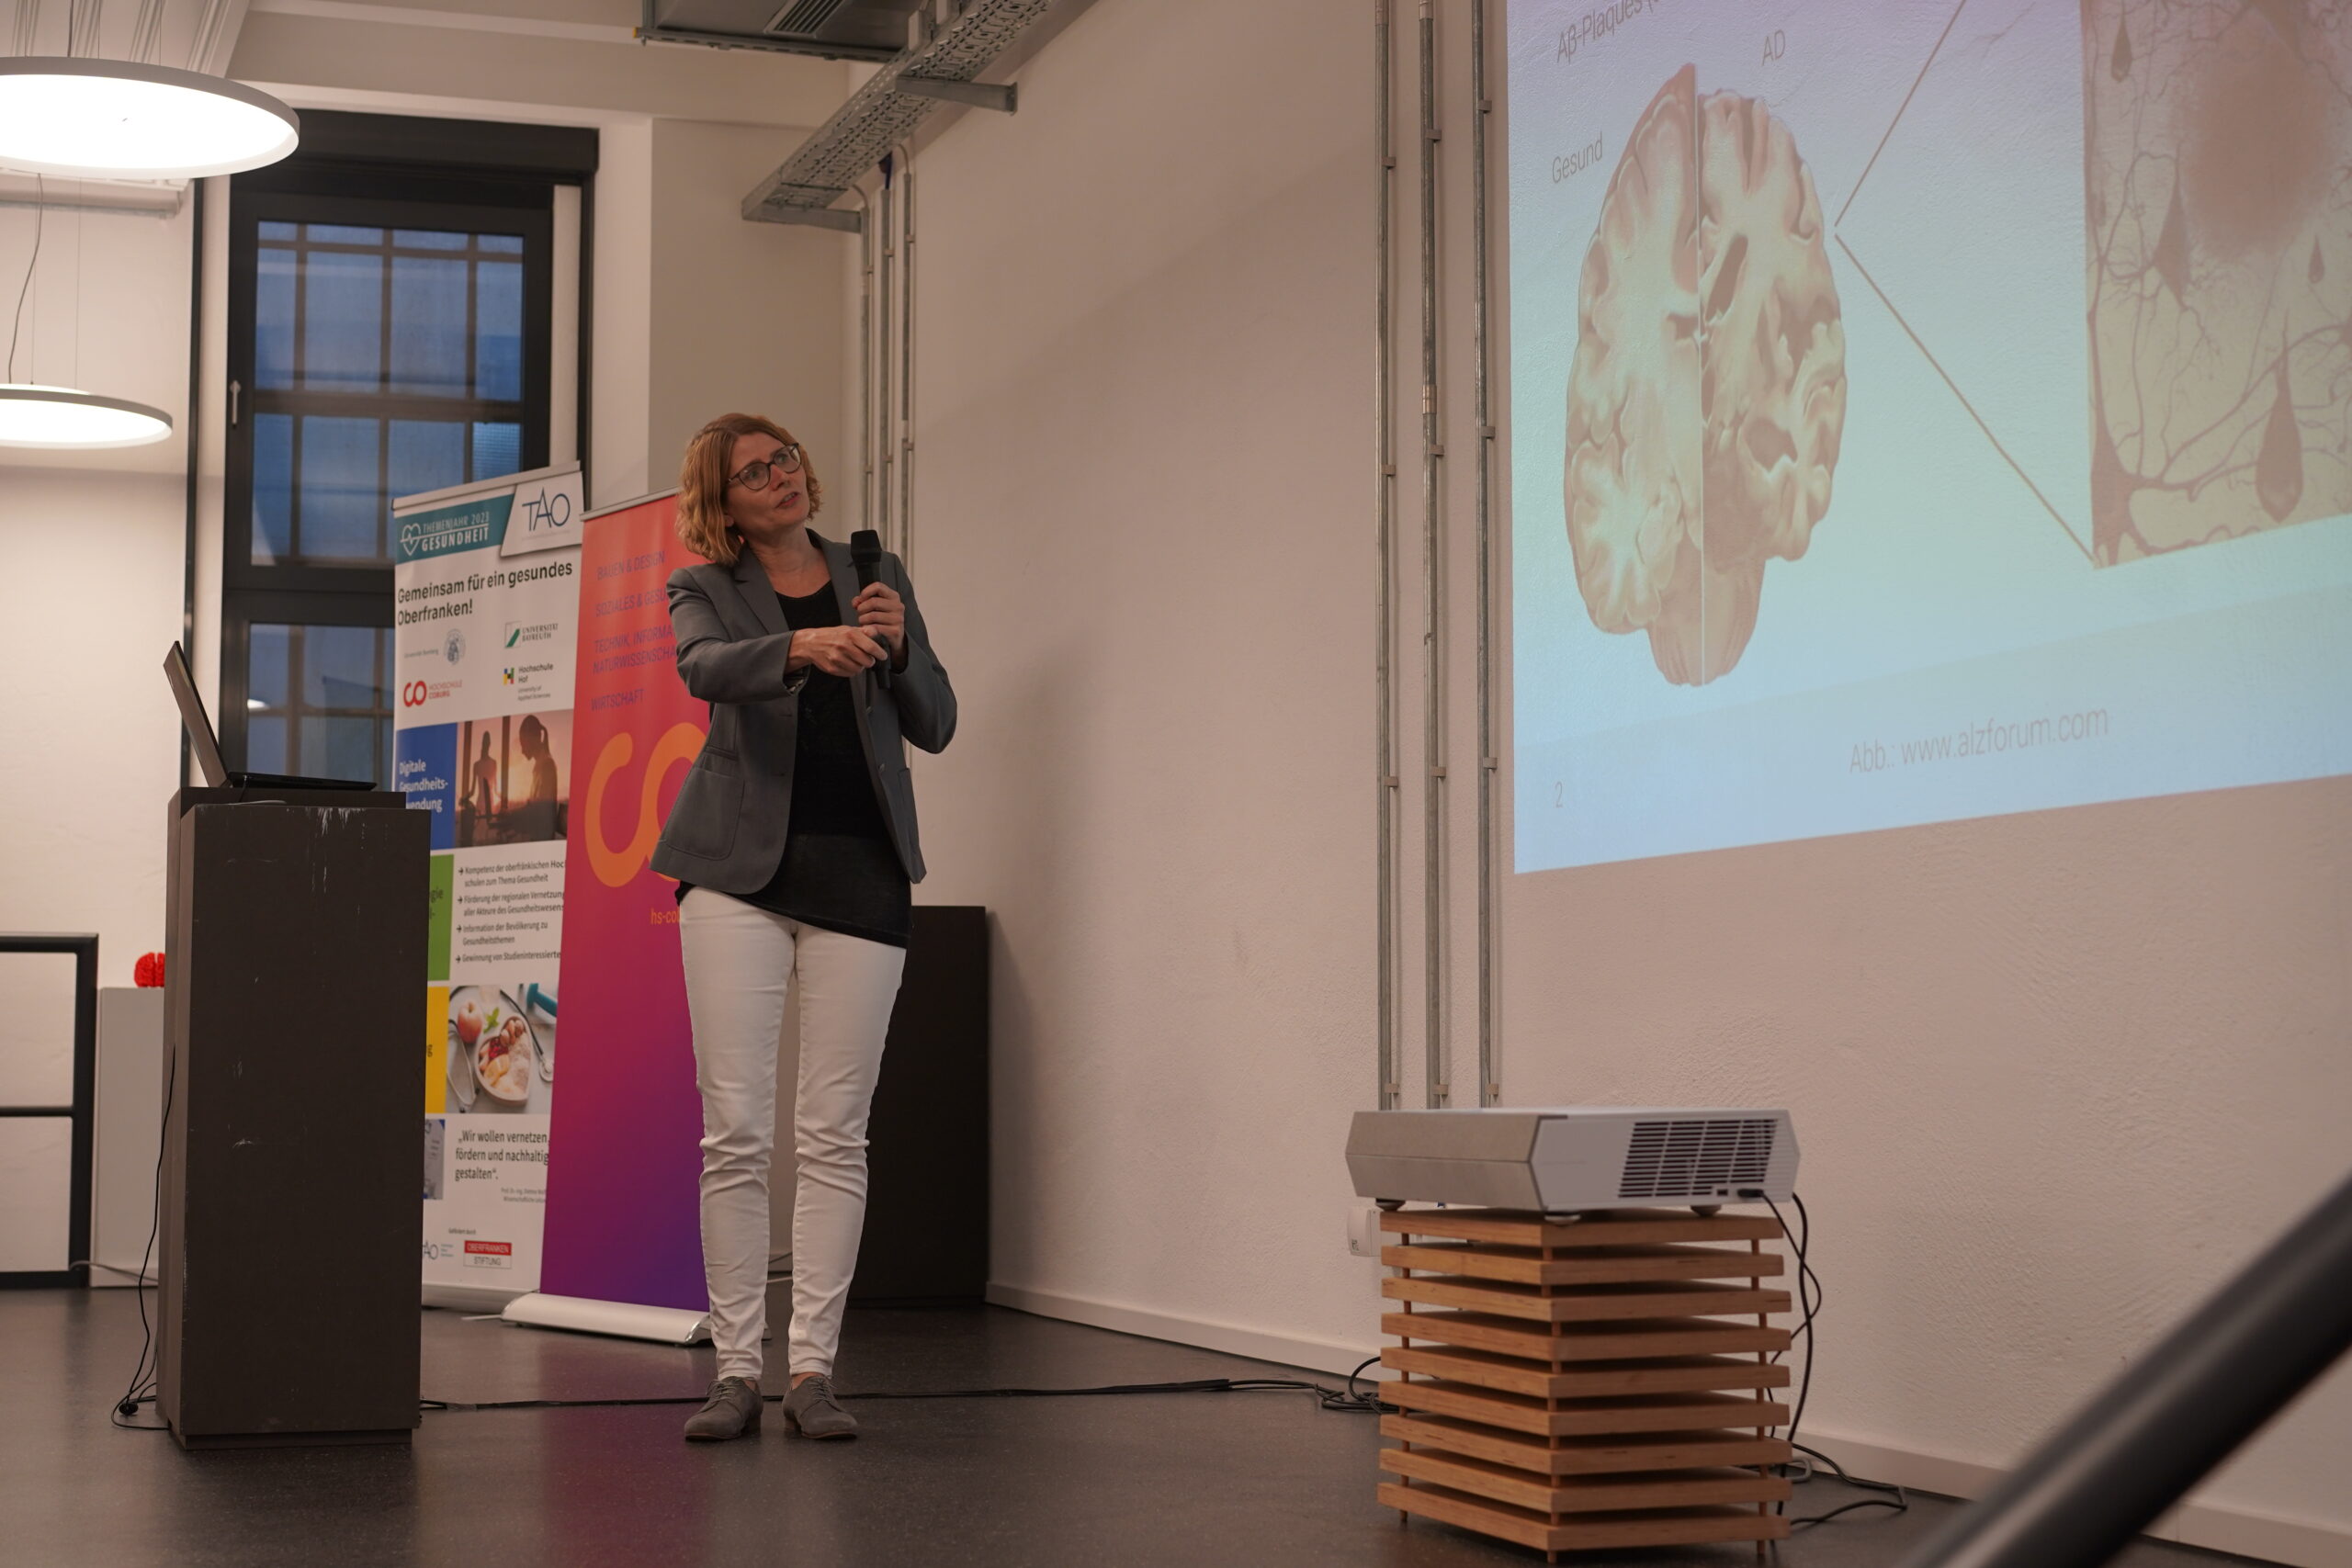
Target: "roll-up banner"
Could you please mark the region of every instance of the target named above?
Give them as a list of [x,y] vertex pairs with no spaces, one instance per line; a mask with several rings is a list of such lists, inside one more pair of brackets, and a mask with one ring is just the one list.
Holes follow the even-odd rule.
[[533,1291],[538,1282],[558,1052],[559,995],[583,508],[580,469],[571,464],[395,501],[395,782],[413,807],[433,813],[428,989],[424,1007],[423,1283],[426,1300],[470,1305]]
[[657,1337],[688,1337],[707,1303],[696,1214],[702,1120],[678,946],[676,886],[648,864],[672,802],[703,741],[707,716],[677,679],[664,582],[675,569],[698,563],[674,535],[674,496],[663,495],[598,513],[584,525],[572,768],[581,787],[565,863],[563,994],[569,1005],[565,1082],[549,1174],[542,1292],[559,1303],[631,1303],[641,1324],[561,1319],[562,1325]]

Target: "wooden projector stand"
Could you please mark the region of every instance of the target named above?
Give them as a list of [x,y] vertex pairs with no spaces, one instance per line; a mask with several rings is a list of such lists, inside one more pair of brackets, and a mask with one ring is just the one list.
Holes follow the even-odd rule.
[[1790,1495],[1790,1482],[1770,1468],[1791,1460],[1791,1444],[1770,1434],[1789,1422],[1789,1407],[1770,1392],[1789,1385],[1789,1369],[1770,1359],[1792,1341],[1770,1318],[1790,1309],[1790,1293],[1763,1284],[1783,1271],[1783,1258],[1760,1245],[1781,1232],[1770,1216],[1628,1209],[1553,1220],[1533,1213],[1457,1207],[1385,1213],[1382,1296],[1399,1308],[1383,1314],[1383,1332],[1397,1339],[1380,1358],[1399,1377],[1382,1385],[1384,1434],[1401,1442],[1381,1451],[1378,1498],[1407,1524],[1414,1514],[1544,1551],[1554,1563],[1564,1551],[1741,1541],[1784,1540],[1789,1521],[1770,1509]]

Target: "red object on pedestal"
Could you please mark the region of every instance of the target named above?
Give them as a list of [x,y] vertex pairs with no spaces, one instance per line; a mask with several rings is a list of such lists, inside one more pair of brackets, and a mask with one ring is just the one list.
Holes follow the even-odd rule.
[[134,964],[134,983],[138,987],[148,988],[162,987],[164,984],[164,957],[163,953],[151,952],[139,958]]

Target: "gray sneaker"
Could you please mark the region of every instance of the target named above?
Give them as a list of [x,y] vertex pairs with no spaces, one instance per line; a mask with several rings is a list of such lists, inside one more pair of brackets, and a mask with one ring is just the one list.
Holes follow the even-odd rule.
[[784,1412],[790,1425],[803,1436],[812,1438],[855,1438],[859,1424],[840,1404],[828,1376],[820,1374],[808,1377],[789,1390],[783,1402]]
[[708,1442],[723,1441],[759,1433],[763,1401],[756,1380],[737,1376],[721,1377],[711,1385],[706,1404],[685,1425],[684,1435],[687,1441]]

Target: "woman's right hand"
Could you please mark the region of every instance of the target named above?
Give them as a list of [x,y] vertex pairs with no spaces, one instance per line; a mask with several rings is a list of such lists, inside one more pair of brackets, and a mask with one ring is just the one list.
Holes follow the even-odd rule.
[[826,674],[847,677],[882,662],[888,652],[875,636],[857,626],[827,626],[797,630],[792,636],[786,665],[787,672],[812,667]]

